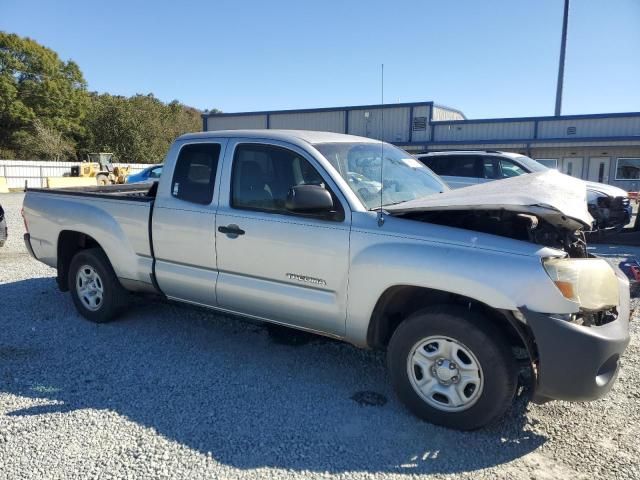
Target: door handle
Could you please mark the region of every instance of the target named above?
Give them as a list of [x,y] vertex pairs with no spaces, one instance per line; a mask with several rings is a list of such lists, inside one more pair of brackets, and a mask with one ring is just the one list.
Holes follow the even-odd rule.
[[218,227],[218,232],[226,234],[230,236],[236,237],[240,235],[244,235],[245,231],[241,229],[238,225],[232,224],[231,224],[227,226],[222,226]]

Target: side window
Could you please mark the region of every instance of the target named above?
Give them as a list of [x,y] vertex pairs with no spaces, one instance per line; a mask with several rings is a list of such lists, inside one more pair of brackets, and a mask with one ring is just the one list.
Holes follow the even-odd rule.
[[441,161],[446,164],[444,169],[446,173],[441,174],[444,175],[462,177],[467,177],[476,178],[480,176],[477,167],[477,157],[468,155],[463,155],[459,156],[444,156]]
[[494,158],[488,157],[483,157],[482,159],[483,171],[483,175],[485,179],[498,179],[502,177],[500,177],[499,160]]
[[551,169],[558,169],[558,160],[556,159],[540,159],[536,158],[535,161]]
[[441,158],[437,157],[423,157],[419,159],[421,162],[435,173],[439,175],[442,175],[440,166],[441,162],[440,163]]
[[177,160],[171,186],[171,194],[175,197],[190,202],[206,205],[212,202],[216,172],[221,149],[220,144],[210,143],[187,144],[181,149]]
[[527,173],[524,169],[512,161],[501,158],[500,160],[501,174],[501,178],[508,178],[523,175]]
[[287,195],[291,187],[299,185],[324,185],[322,177],[308,161],[292,151],[279,147],[265,145],[243,144],[236,147],[232,172],[232,190],[231,207],[238,208],[272,211],[276,213],[287,213],[285,206]]
[[156,167],[150,170],[149,174],[149,178],[160,178],[161,176],[163,167],[161,166],[157,167]]

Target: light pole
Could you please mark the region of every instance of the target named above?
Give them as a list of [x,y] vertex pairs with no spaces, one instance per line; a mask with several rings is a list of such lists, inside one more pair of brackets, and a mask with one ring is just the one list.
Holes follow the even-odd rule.
[[560,116],[561,112],[563,88],[564,70],[566,46],[568,20],[569,0],[565,0],[564,7],[563,25],[562,32],[561,46],[559,63],[558,74],[555,110],[555,116]]

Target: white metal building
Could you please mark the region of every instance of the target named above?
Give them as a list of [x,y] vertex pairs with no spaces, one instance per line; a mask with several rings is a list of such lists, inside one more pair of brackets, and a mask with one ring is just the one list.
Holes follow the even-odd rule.
[[482,119],[469,120],[458,110],[429,102],[352,106],[314,109],[214,114],[203,114],[203,130],[214,130],[256,128],[300,129],[339,132],[385,140],[413,152],[460,149],[502,150],[523,153],[573,176],[613,184],[630,191],[640,191],[640,112],[584,115]]

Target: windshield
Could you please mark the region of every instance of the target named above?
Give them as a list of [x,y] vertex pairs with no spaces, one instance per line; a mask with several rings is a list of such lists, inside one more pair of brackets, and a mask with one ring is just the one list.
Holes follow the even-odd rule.
[[[314,145],[317,150],[328,160],[345,180],[353,191],[368,209],[379,208],[382,200],[382,206],[400,203],[449,190],[441,179],[416,159],[406,152],[389,144],[377,143],[326,143]],[[384,188],[381,182],[381,157],[382,151],[384,160],[382,174]]]
[[517,160],[530,170],[531,173],[549,170],[549,168],[545,166],[533,159],[529,157],[523,155],[516,157]]

